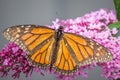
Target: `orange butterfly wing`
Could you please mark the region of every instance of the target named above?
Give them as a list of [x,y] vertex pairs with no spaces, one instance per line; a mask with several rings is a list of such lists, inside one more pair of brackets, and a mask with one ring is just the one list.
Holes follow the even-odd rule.
[[62,74],[70,75],[79,70],[80,66],[82,66],[90,64],[94,62],[106,62],[111,60],[112,58],[112,56],[110,52],[104,47],[94,41],[91,40],[91,39],[78,35],[76,35],[72,33],[64,33],[63,36],[64,37],[60,40],[59,45],[59,49],[57,53],[56,63],[55,61],[53,69],[57,72],[61,73]]
[[[75,72],[82,66],[93,63],[94,62],[106,62],[112,59],[112,56],[108,50],[104,47],[94,41],[93,41],[88,38],[78,35],[72,34],[74,33],[63,33],[63,34],[58,44],[57,49],[58,49],[56,53],[57,53],[56,59],[52,66],[53,69],[61,74],[71,75],[72,74]],[[53,52],[54,47],[55,47],[54,45],[56,41],[55,39],[56,33],[53,29],[48,28],[44,26],[26,25],[23,26],[21,25],[17,26],[14,26],[5,30],[4,32],[4,36],[9,40],[14,42],[18,45],[19,45],[21,49],[23,49],[26,53],[26,57],[31,63],[32,64],[39,67],[43,69],[48,68],[51,64]]]
[[7,39],[16,43],[20,48],[24,50],[25,53],[26,51],[26,57],[30,62],[32,64],[37,66],[41,68],[46,68],[50,65],[51,61],[51,57],[54,41],[55,41],[54,36],[55,31],[52,29],[48,28],[44,26],[28,25],[18,25],[20,26],[15,26],[8,28],[4,31],[4,35]]

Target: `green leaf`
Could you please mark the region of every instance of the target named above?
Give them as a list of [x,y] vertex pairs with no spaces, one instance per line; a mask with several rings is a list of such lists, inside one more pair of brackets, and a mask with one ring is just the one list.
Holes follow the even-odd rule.
[[114,0],[115,10],[116,8],[116,13],[118,21],[120,21],[120,0]]
[[117,28],[119,29],[120,27],[120,21],[117,22],[109,25],[108,25],[110,29]]
[[120,80],[120,78],[119,78],[115,80]]

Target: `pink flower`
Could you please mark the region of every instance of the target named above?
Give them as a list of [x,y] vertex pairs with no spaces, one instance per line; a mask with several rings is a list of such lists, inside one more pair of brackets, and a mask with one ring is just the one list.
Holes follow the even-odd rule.
[[7,60],[9,59],[5,59],[3,63],[3,65],[6,65],[7,66],[9,61]]
[[118,32],[117,28],[113,28],[112,30],[112,34],[114,34],[114,35],[118,33]]
[[29,65],[27,60],[23,54],[25,54],[17,45],[12,42],[9,43],[9,44],[5,46],[5,49],[4,47],[0,53],[0,65],[1,63],[0,67],[0,71],[3,75],[1,76],[7,76],[9,73],[11,69],[13,72],[12,76],[15,80],[15,78],[19,78],[21,72],[23,72],[26,76],[31,75],[28,73],[32,73],[31,72],[34,67]]

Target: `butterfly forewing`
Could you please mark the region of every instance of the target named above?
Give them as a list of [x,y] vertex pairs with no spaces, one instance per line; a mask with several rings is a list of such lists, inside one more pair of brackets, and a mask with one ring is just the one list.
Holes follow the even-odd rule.
[[52,29],[48,28],[44,26],[28,25],[18,25],[20,26],[15,26],[8,28],[3,32],[5,37],[9,40],[14,42],[26,53],[26,57],[31,63],[32,64],[42,68],[44,68],[50,65],[51,60],[51,56],[54,42],[55,41],[54,37],[55,31]]

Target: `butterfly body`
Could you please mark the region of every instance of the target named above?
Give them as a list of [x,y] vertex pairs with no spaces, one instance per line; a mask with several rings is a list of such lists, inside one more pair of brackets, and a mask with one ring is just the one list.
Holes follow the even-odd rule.
[[56,60],[57,53],[60,39],[62,38],[63,32],[63,27],[61,25],[59,28],[55,33],[55,38],[56,42],[55,40],[54,45],[55,45],[53,51],[52,58],[50,66],[50,72],[52,69],[52,67]]
[[30,65],[33,65],[42,69],[50,69],[50,71],[53,70],[56,72],[61,73],[59,74],[71,75],[80,69],[80,67],[86,65],[90,64],[94,62],[107,62],[111,60],[112,60],[112,56],[110,52],[104,47],[98,43],[86,37],[79,35],[73,33],[63,32],[63,28],[64,27],[60,26],[57,31],[53,29],[49,28],[45,26],[33,25],[18,25],[6,29],[3,33],[5,37],[9,40],[14,42],[15,43],[26,53],[26,57],[30,63]]

